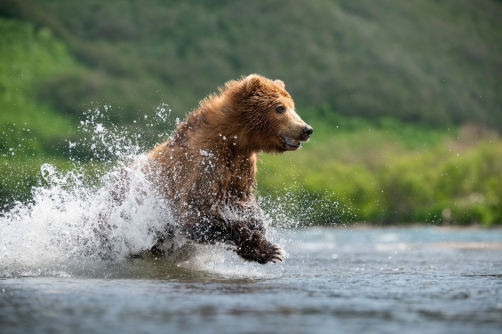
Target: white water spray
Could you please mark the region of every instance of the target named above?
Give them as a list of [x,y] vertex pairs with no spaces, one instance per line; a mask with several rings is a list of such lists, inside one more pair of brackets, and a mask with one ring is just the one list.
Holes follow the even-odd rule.
[[[63,173],[47,162],[40,167],[40,184],[32,189],[32,200],[27,203],[16,203],[13,208],[0,215],[0,277],[24,275],[52,274],[64,272],[68,266],[87,261],[99,260],[106,251],[109,258],[121,259],[151,248],[157,240],[157,233],[173,222],[167,204],[159,197],[141,172],[126,168],[129,161],[140,161],[146,158],[140,153],[143,149],[140,140],[142,134],[137,134],[131,138],[127,130],[113,125],[105,126],[106,116],[98,110],[88,112],[87,120],[82,122],[79,131],[85,136],[78,142],[69,142],[70,153],[85,150],[92,152],[91,161],[109,171],[93,177],[86,174],[86,164],[77,162],[77,154],[70,154],[75,167],[71,170]],[[120,205],[111,206],[110,191],[125,171],[130,181],[131,186]],[[101,229],[100,218],[105,212],[108,216],[108,223],[111,228],[105,232],[109,242],[103,250],[102,234],[95,232]],[[166,121],[168,114],[168,109],[161,105],[151,122]]]

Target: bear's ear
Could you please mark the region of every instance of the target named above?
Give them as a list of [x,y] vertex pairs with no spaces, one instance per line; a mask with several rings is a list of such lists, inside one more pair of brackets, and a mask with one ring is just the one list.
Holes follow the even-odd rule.
[[274,80],[274,83],[278,86],[283,89],[285,89],[285,85],[283,81],[279,80]]
[[242,88],[242,93],[244,93],[244,95],[252,95],[262,84],[262,80],[260,76],[254,74],[247,76],[244,80],[244,82]]

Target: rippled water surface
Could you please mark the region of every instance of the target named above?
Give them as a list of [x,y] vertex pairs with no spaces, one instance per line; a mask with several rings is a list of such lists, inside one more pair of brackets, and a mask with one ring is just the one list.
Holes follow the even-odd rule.
[[[7,333],[165,333],[394,333],[502,333],[502,230],[431,228],[396,228],[382,229],[320,228],[274,231],[271,237],[283,246],[288,255],[283,263],[263,265],[244,263],[229,251],[216,247],[203,247],[193,259],[180,263],[167,263],[163,260],[151,258],[105,262],[79,262],[47,270],[42,262],[22,273],[18,268],[3,267],[0,282],[0,333]],[[9,275],[11,269],[18,274]]]

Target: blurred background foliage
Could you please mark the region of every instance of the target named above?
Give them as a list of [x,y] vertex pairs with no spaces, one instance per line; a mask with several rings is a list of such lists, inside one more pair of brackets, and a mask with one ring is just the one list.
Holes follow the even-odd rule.
[[[142,132],[145,146],[153,145],[173,122],[147,128],[133,121],[154,114],[160,103],[167,103],[172,109],[171,118],[182,117],[197,105],[198,101],[228,80],[252,73],[282,79],[295,100],[299,114],[315,128],[314,138],[299,153],[261,157],[257,188],[261,195],[282,199],[304,224],[361,221],[386,224],[405,222],[502,224],[502,139],[502,19],[502,2],[493,0],[464,1],[446,0],[373,1],[369,0],[257,1],[67,0],[1,0],[0,7],[0,199],[4,205],[16,199],[28,200],[30,187],[37,182],[37,174],[42,160],[68,167],[68,145],[88,135],[76,130],[87,109],[106,107],[110,121]],[[93,153],[85,150],[71,153],[85,163]],[[302,209],[295,209],[294,203],[302,203]]]

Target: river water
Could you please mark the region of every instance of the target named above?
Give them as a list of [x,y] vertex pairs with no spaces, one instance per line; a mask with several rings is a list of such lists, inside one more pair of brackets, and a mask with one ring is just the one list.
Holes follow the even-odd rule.
[[244,263],[231,252],[219,247],[202,246],[192,258],[180,262],[151,258],[114,261],[78,261],[64,266],[33,262],[24,272],[12,264],[1,267],[0,290],[0,333],[320,333],[502,333],[502,230],[466,229],[427,227],[393,228],[364,228],[340,227],[273,230],[270,237],[280,244],[287,254],[283,263],[263,265]]

